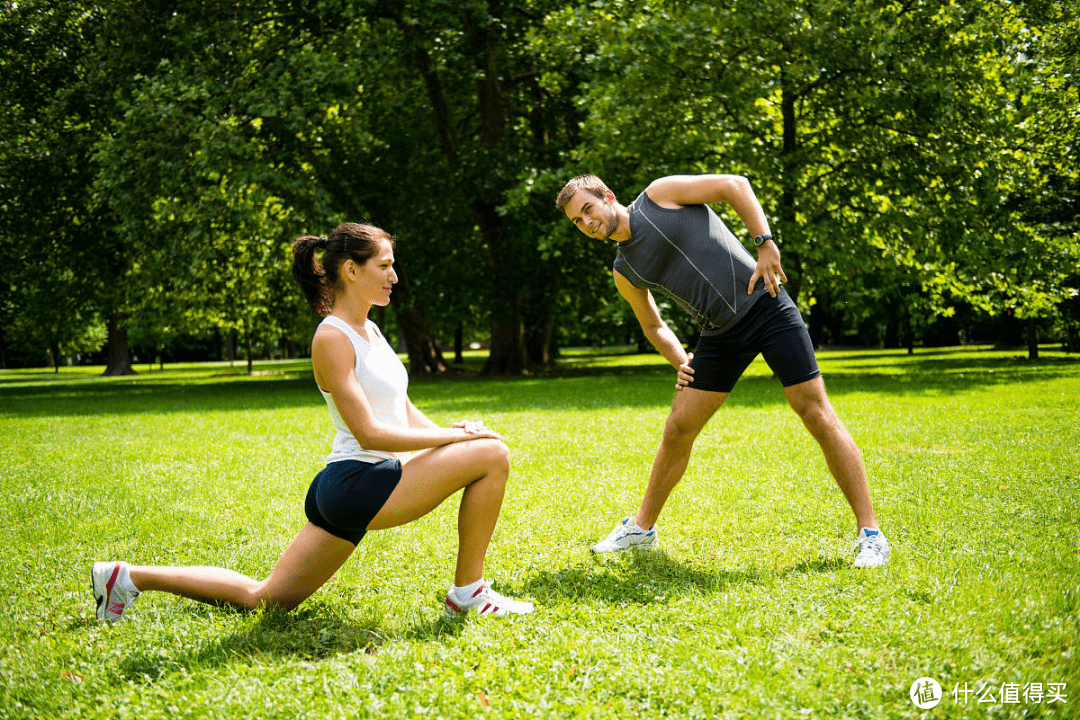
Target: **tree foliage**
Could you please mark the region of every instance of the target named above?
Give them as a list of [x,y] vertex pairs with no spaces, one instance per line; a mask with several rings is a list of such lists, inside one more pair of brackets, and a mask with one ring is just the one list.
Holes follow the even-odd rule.
[[[812,311],[815,305],[887,306],[886,298],[925,298],[936,311],[946,312],[951,302],[965,301],[995,312],[1043,313],[1070,293],[1058,268],[1071,256],[1075,265],[1075,239],[1042,235],[1017,210],[1032,204],[1023,194],[1043,184],[1047,169],[1035,163],[1047,146],[1035,137],[1048,129],[1033,94],[1070,103],[1052,64],[1031,59],[1037,36],[1012,3],[842,2],[822,0],[789,5],[770,3],[627,3],[586,6],[575,12],[575,22],[602,36],[599,66],[588,95],[591,114],[580,159],[635,192],[656,176],[669,173],[736,172],[750,176],[782,237],[790,291]],[[1057,124],[1076,126],[1075,103],[1069,121],[1058,115]]]
[[108,328],[112,372],[127,372],[125,332],[160,350],[179,334],[209,327],[243,340],[250,363],[256,343],[306,344],[311,322],[288,278],[289,242],[300,233],[324,234],[344,219],[373,221],[397,236],[400,283],[393,301],[394,326],[416,373],[446,369],[439,341],[467,333],[490,342],[489,372],[518,373],[549,362],[559,342],[637,338],[632,319],[610,289],[610,247],[581,238],[553,208],[553,196],[568,178],[586,171],[602,175],[625,203],[657,175],[729,171],[748,175],[782,239],[789,290],[809,313],[813,332],[836,336],[852,325],[878,324],[885,338],[907,344],[958,305],[1025,320],[1068,311],[1078,285],[1078,12],[1065,2],[1041,0],[1028,3],[835,0],[716,2],[617,0],[571,4],[537,0],[508,4],[495,0],[355,0],[221,5],[198,0],[30,1],[0,5],[0,102],[7,121],[0,129],[0,313],[5,341],[66,353]]
[[128,310],[125,282],[130,260],[119,246],[112,209],[95,201],[90,189],[95,175],[93,157],[96,140],[108,131],[115,115],[116,81],[108,76],[100,54],[106,13],[93,5],[71,7],[60,3],[29,2],[4,4],[0,18],[0,35],[5,52],[0,58],[0,107],[5,118],[0,134],[0,242],[7,290],[3,299],[5,319],[15,338],[46,343],[52,352],[87,334],[92,326],[108,319],[112,352],[107,373],[131,372],[116,329]]

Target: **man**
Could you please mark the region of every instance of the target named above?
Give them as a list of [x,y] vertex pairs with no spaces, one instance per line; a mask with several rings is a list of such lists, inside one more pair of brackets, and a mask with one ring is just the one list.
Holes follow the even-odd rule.
[[[783,384],[788,401],[822,449],[831,472],[855,514],[858,531],[855,567],[880,567],[888,561],[889,545],[876,522],[859,450],[829,403],[811,343],[799,311],[780,283],[788,279],[781,268],[779,248],[748,179],[732,175],[670,176],[653,181],[627,208],[598,177],[585,174],[569,181],[558,196],[557,205],[586,236],[618,243],[613,272],[617,289],[631,306],[648,339],[677,370],[676,395],[637,515],[619,523],[607,538],[591,547],[598,554],[656,545],[658,538],[656,522],[670,493],[686,471],[695,438],[725,400],[743,372],[760,352]],[[686,354],[679,340],[661,318],[651,293],[656,290],[690,313],[703,329],[694,354]],[[707,204],[728,203],[746,225],[759,254],[756,262]]]

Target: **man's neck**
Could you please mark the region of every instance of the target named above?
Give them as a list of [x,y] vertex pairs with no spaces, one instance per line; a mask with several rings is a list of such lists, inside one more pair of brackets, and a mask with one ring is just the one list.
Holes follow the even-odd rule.
[[631,239],[631,234],[628,211],[625,206],[615,203],[616,215],[618,219],[618,224],[616,229],[609,238],[619,243],[627,241]]

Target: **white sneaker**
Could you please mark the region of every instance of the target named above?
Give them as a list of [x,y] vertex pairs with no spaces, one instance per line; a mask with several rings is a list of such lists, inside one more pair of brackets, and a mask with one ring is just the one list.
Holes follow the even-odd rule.
[[119,582],[121,575],[127,573],[127,563],[111,561],[94,563],[91,570],[92,590],[95,598],[97,619],[112,623],[116,622],[121,619],[125,611],[140,594],[130,583],[129,579],[123,583]]
[[639,527],[631,518],[627,517],[618,524],[605,539],[594,545],[590,548],[593,553],[599,554],[625,551],[632,548],[649,549],[657,545],[658,541],[658,529],[656,525],[647,531]]
[[535,607],[531,602],[509,599],[492,590],[485,581],[473,594],[467,601],[460,601],[454,595],[453,591],[449,592],[444,601],[444,609],[447,616],[452,617],[463,617],[474,611],[479,615],[505,616],[509,614],[522,615],[532,613]]
[[857,541],[853,549],[858,549],[858,553],[853,563],[853,567],[877,567],[884,566],[888,560],[890,548],[889,544],[883,533],[879,529],[861,528],[858,535]]

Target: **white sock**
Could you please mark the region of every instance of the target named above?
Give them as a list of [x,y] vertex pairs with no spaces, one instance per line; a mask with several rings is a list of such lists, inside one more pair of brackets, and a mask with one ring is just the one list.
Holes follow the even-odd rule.
[[124,590],[129,592],[140,593],[140,592],[131,579],[128,564],[122,562],[120,565],[120,571],[117,578],[117,582]]
[[463,603],[471,600],[474,593],[486,582],[482,577],[478,580],[465,586],[453,586],[451,593],[455,599]]

